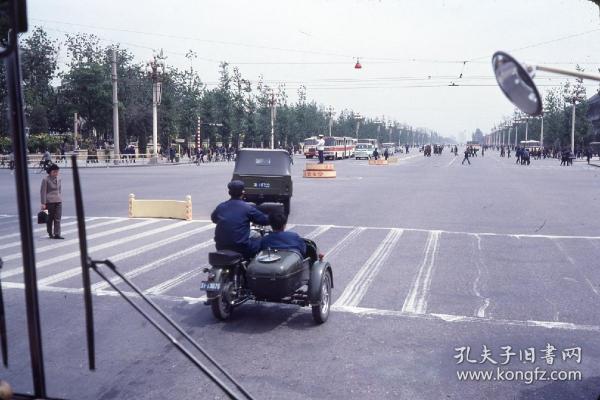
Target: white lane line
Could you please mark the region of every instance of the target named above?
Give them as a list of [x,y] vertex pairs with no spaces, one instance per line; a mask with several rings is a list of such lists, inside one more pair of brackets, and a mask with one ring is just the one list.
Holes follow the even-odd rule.
[[[117,262],[127,258],[137,256],[147,251],[151,251],[174,242],[188,237],[193,234],[211,229],[215,226],[209,225],[188,231],[154,242],[148,244],[107,258],[113,262]],[[77,266],[47,277],[38,281],[39,285],[49,286],[61,281],[77,276],[81,273],[81,266]],[[173,257],[169,256],[152,263],[149,265],[159,267],[158,261],[162,261],[163,266],[168,260],[173,260]],[[144,270],[144,272],[153,268],[146,265]],[[212,240],[206,242],[207,246],[211,244]],[[136,275],[139,275],[139,267],[137,272]]]
[[[211,239],[198,244],[149,263],[136,268],[124,274],[128,278],[130,279],[163,266],[167,263],[171,262],[180,258],[191,254],[197,251],[210,246],[214,244],[214,240]],[[213,224],[184,233],[186,234],[177,235],[175,240],[181,239],[184,235],[188,236],[189,234],[198,233],[214,227]],[[93,290],[101,290],[108,289],[110,285],[106,282],[98,282],[91,286]],[[119,255],[110,259],[114,262],[123,259],[123,255]],[[111,279],[111,282],[115,284],[122,282],[120,278],[116,277]],[[163,245],[169,239],[165,239],[162,241],[156,243]]]
[[439,248],[439,243],[440,231],[434,231],[429,234],[424,256],[423,260],[419,268],[419,272],[414,281],[410,291],[405,300],[402,310],[404,312],[420,314],[426,314],[427,302],[432,277],[432,273],[436,254]]
[[[18,233],[9,234],[0,236],[0,240],[3,240],[12,238],[16,237],[20,237],[20,232],[16,232]],[[77,220],[72,222],[63,223],[62,222],[61,227],[71,226],[77,224]],[[46,232],[46,229],[45,224],[43,227],[39,228],[33,230],[34,233]],[[97,219],[99,219],[95,217],[86,218],[86,222],[92,221]],[[19,223],[17,219],[16,223],[18,228]],[[66,217],[68,218],[63,218],[63,220],[69,218],[71,217]]]
[[[121,222],[122,221],[114,220],[109,220],[107,221],[98,223],[98,224],[91,225],[87,225],[87,222],[86,225],[86,232],[87,234],[87,230],[96,229],[105,226]],[[20,246],[21,242],[20,239],[19,241],[15,241],[7,244],[0,245],[0,250],[16,246]],[[73,229],[61,231],[63,235],[72,233],[78,231],[78,227]]]
[[477,242],[478,255],[476,265],[477,265],[478,273],[477,277],[473,285],[473,291],[475,295],[483,301],[483,303],[475,312],[475,316],[482,318],[486,317],[485,316],[485,312],[487,308],[490,304],[490,299],[487,297],[483,297],[479,289],[482,276],[482,267],[485,267],[485,263],[483,261],[482,249],[481,244],[481,237],[478,235],[476,236]]
[[[130,230],[136,229],[158,222],[157,220],[153,221],[146,221],[140,222],[136,224],[128,225],[121,227],[86,236],[89,241],[90,240],[103,237]],[[57,241],[53,241],[53,244],[36,248],[35,250],[36,258],[39,253],[43,253],[49,251],[55,251],[56,249],[79,243],[79,239],[64,240],[59,242]],[[22,257],[22,252],[17,252],[19,253],[14,253],[2,258],[5,260],[3,261],[8,261],[18,259]]]
[[[152,295],[151,297],[158,299],[174,302],[185,302],[189,304],[197,304],[206,301],[206,296],[196,297],[159,295]],[[83,293],[83,288],[72,288],[48,286],[38,286],[38,290],[41,292],[62,293],[71,294],[79,294]],[[3,289],[24,289],[25,287],[23,283],[17,282],[2,282]],[[112,297],[120,297],[119,293],[113,290],[104,291],[100,290],[98,291],[94,291],[93,294],[99,297],[103,296]],[[136,293],[132,291],[122,291],[127,297],[134,298],[139,298],[140,296]]]
[[[186,221],[182,221],[178,223],[166,225],[162,227],[140,233],[130,236],[103,243],[89,248],[88,250],[90,253],[120,245],[159,233],[174,229],[186,224]],[[41,261],[36,263],[36,267],[39,269],[55,263],[57,263],[80,256],[79,250],[64,254],[63,255]],[[0,273],[1,278],[6,278],[20,274],[24,271],[22,267],[18,267],[4,271]]]
[[324,254],[329,258],[333,257],[347,246],[349,242],[366,230],[366,228],[361,227],[357,227],[351,231],[343,238],[333,246],[330,250]]
[[203,273],[204,268],[208,267],[208,265],[203,265],[205,266],[198,267],[190,271],[185,272],[174,277],[150,288],[144,291],[145,294],[153,295],[162,294],[167,291],[172,289],[190,279],[194,278],[199,275]]
[[[552,240],[555,245],[574,268],[577,268],[577,264],[573,258],[569,255],[567,251],[564,247],[562,243],[561,243],[557,240]],[[593,285],[584,272],[580,272],[581,274],[587,282],[594,294],[599,295],[598,291]]]
[[342,294],[335,304],[341,306],[356,306],[359,304],[379,270],[390,254],[395,245],[403,234],[403,231],[399,229],[393,229],[388,234],[383,241],[373,253],[344,290]]
[[585,277],[585,279],[588,284],[593,292],[598,296],[600,296],[600,292],[599,291],[587,277]]
[[351,313],[351,314],[369,316],[384,316],[417,319],[437,320],[452,323],[475,323],[505,326],[512,326],[534,328],[541,328],[563,330],[600,332],[600,326],[551,321],[527,320],[513,320],[503,319],[481,318],[470,316],[430,313],[432,314],[419,314],[409,313],[402,311],[355,307],[341,307],[333,305],[332,311]]
[[[482,236],[503,237],[510,237],[519,239],[524,238],[535,238],[558,239],[577,239],[596,240],[600,240],[600,236],[585,236],[553,235],[529,234],[502,233],[484,232],[446,231],[448,230],[431,229],[413,228],[395,227],[365,226],[361,228],[372,230],[383,230],[387,231],[391,229],[401,229],[410,232],[426,232],[424,233],[439,232],[445,234],[468,235],[474,236],[478,235]],[[331,225],[332,228],[345,229],[353,229],[358,227],[354,225]],[[296,226],[314,227],[322,225],[314,224],[297,224]]]
[[[360,307],[348,307],[332,306],[332,312],[341,312],[361,316],[375,316],[430,320],[451,323],[467,323],[486,324],[500,326],[512,326],[528,328],[537,328],[561,330],[577,331],[600,332],[600,326],[580,324],[565,322],[530,320],[513,320],[503,319],[481,318],[466,316],[446,314],[420,314],[406,313],[401,311],[377,309]],[[162,300],[180,303],[184,302],[191,305],[201,303],[206,300],[206,296],[196,297],[159,295],[151,295],[151,297]],[[83,293],[83,289],[79,288],[67,288],[61,287],[39,286],[38,289],[41,292],[58,293],[77,294]],[[2,284],[3,289],[13,289],[24,290],[25,284],[18,282],[9,282],[3,281]],[[95,291],[93,295],[100,296],[119,297],[120,295],[114,291]],[[124,290],[124,294],[129,297],[136,298],[140,297],[136,293]],[[305,312],[311,312],[307,308]]]
[[[456,231],[433,229],[398,227],[364,226],[360,228],[375,230],[380,230],[401,229],[408,232],[439,232],[445,234],[468,235],[474,236],[478,235],[482,236],[503,237],[511,237],[519,239],[524,238],[566,239],[600,240],[600,236],[562,235],[548,235],[536,234],[514,233],[477,232]],[[333,224],[330,228],[349,229],[360,227],[355,225],[337,225]],[[131,218],[123,217],[105,217],[99,216],[90,218],[99,219],[109,219],[132,220]],[[208,219],[197,219],[190,221],[186,221],[190,224],[197,223],[213,223]],[[303,227],[317,227],[321,224],[290,224],[288,230],[290,226]],[[154,218],[134,218],[137,220],[158,220]],[[19,236],[18,232],[12,236]],[[72,218],[74,217],[62,217],[64,218]],[[0,239],[4,238],[0,235]]]
[[458,156],[455,156],[450,162],[447,166],[448,167],[450,167],[458,158]]
[[329,230],[333,226],[329,225],[323,225],[318,227],[312,231],[303,236],[308,239],[313,240],[320,235]]

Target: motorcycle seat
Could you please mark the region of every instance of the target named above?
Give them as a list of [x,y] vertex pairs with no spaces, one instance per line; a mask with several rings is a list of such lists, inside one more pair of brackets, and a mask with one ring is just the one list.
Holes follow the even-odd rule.
[[216,267],[228,266],[237,264],[243,260],[243,254],[230,250],[220,250],[218,251],[209,253],[209,264]]

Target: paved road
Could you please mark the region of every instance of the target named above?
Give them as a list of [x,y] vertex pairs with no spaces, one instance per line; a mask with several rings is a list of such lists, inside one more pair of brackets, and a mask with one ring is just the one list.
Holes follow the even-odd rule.
[[[206,219],[213,207],[225,197],[225,185],[231,176],[232,164],[83,170],[89,242],[93,258],[109,257],[235,375],[257,398],[284,399],[410,398],[503,399],[596,399],[600,393],[600,268],[600,228],[590,216],[598,215],[598,169],[578,162],[572,167],[560,167],[555,160],[540,160],[525,168],[489,152],[463,167],[455,156],[403,155],[397,165],[370,166],[364,161],[347,160],[335,162],[339,178],[325,181],[301,179],[303,159],[295,159],[291,225],[301,235],[313,237],[334,267],[334,310],[328,323],[315,327],[309,311],[292,306],[249,304],[237,309],[233,322],[216,323],[197,288],[212,245],[213,225]],[[35,229],[47,375],[50,395],[92,399],[221,398],[221,394],[103,283],[94,278],[98,371],[87,372],[78,256],[73,205],[65,201],[64,242],[47,240],[43,229]],[[0,373],[21,391],[31,390],[28,364],[19,239],[15,232],[14,184],[8,171],[0,171],[0,214],[0,255],[6,262],[1,275],[8,309],[10,368]],[[191,193],[194,205],[194,222],[126,218],[128,193],[140,198],[182,198]],[[580,372],[583,379],[569,382],[479,381],[459,382],[456,371],[494,371],[498,365],[481,359],[487,348],[504,372],[535,370]],[[70,171],[63,172],[65,194],[71,192]],[[567,357],[568,349],[581,348],[581,360]],[[31,174],[32,189],[36,194],[40,175]],[[458,362],[468,346],[470,361]],[[534,348],[535,360],[528,359],[529,349]],[[546,352],[548,344],[557,350]]]

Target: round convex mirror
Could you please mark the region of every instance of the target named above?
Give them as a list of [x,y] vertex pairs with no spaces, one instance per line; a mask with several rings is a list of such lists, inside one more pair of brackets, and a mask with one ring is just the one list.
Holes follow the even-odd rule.
[[541,115],[542,111],[542,100],[532,78],[522,65],[509,55],[503,52],[496,52],[492,58],[493,67],[497,82],[503,92],[510,101],[523,112],[529,115],[536,116]]

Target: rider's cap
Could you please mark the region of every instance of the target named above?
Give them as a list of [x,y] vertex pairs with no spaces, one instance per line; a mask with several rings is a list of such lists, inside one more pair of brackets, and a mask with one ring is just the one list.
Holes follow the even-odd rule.
[[323,134],[319,134],[318,137],[323,137],[324,135]]
[[233,196],[241,196],[244,189],[244,184],[242,181],[238,180],[232,180],[232,181],[228,183],[229,194]]

